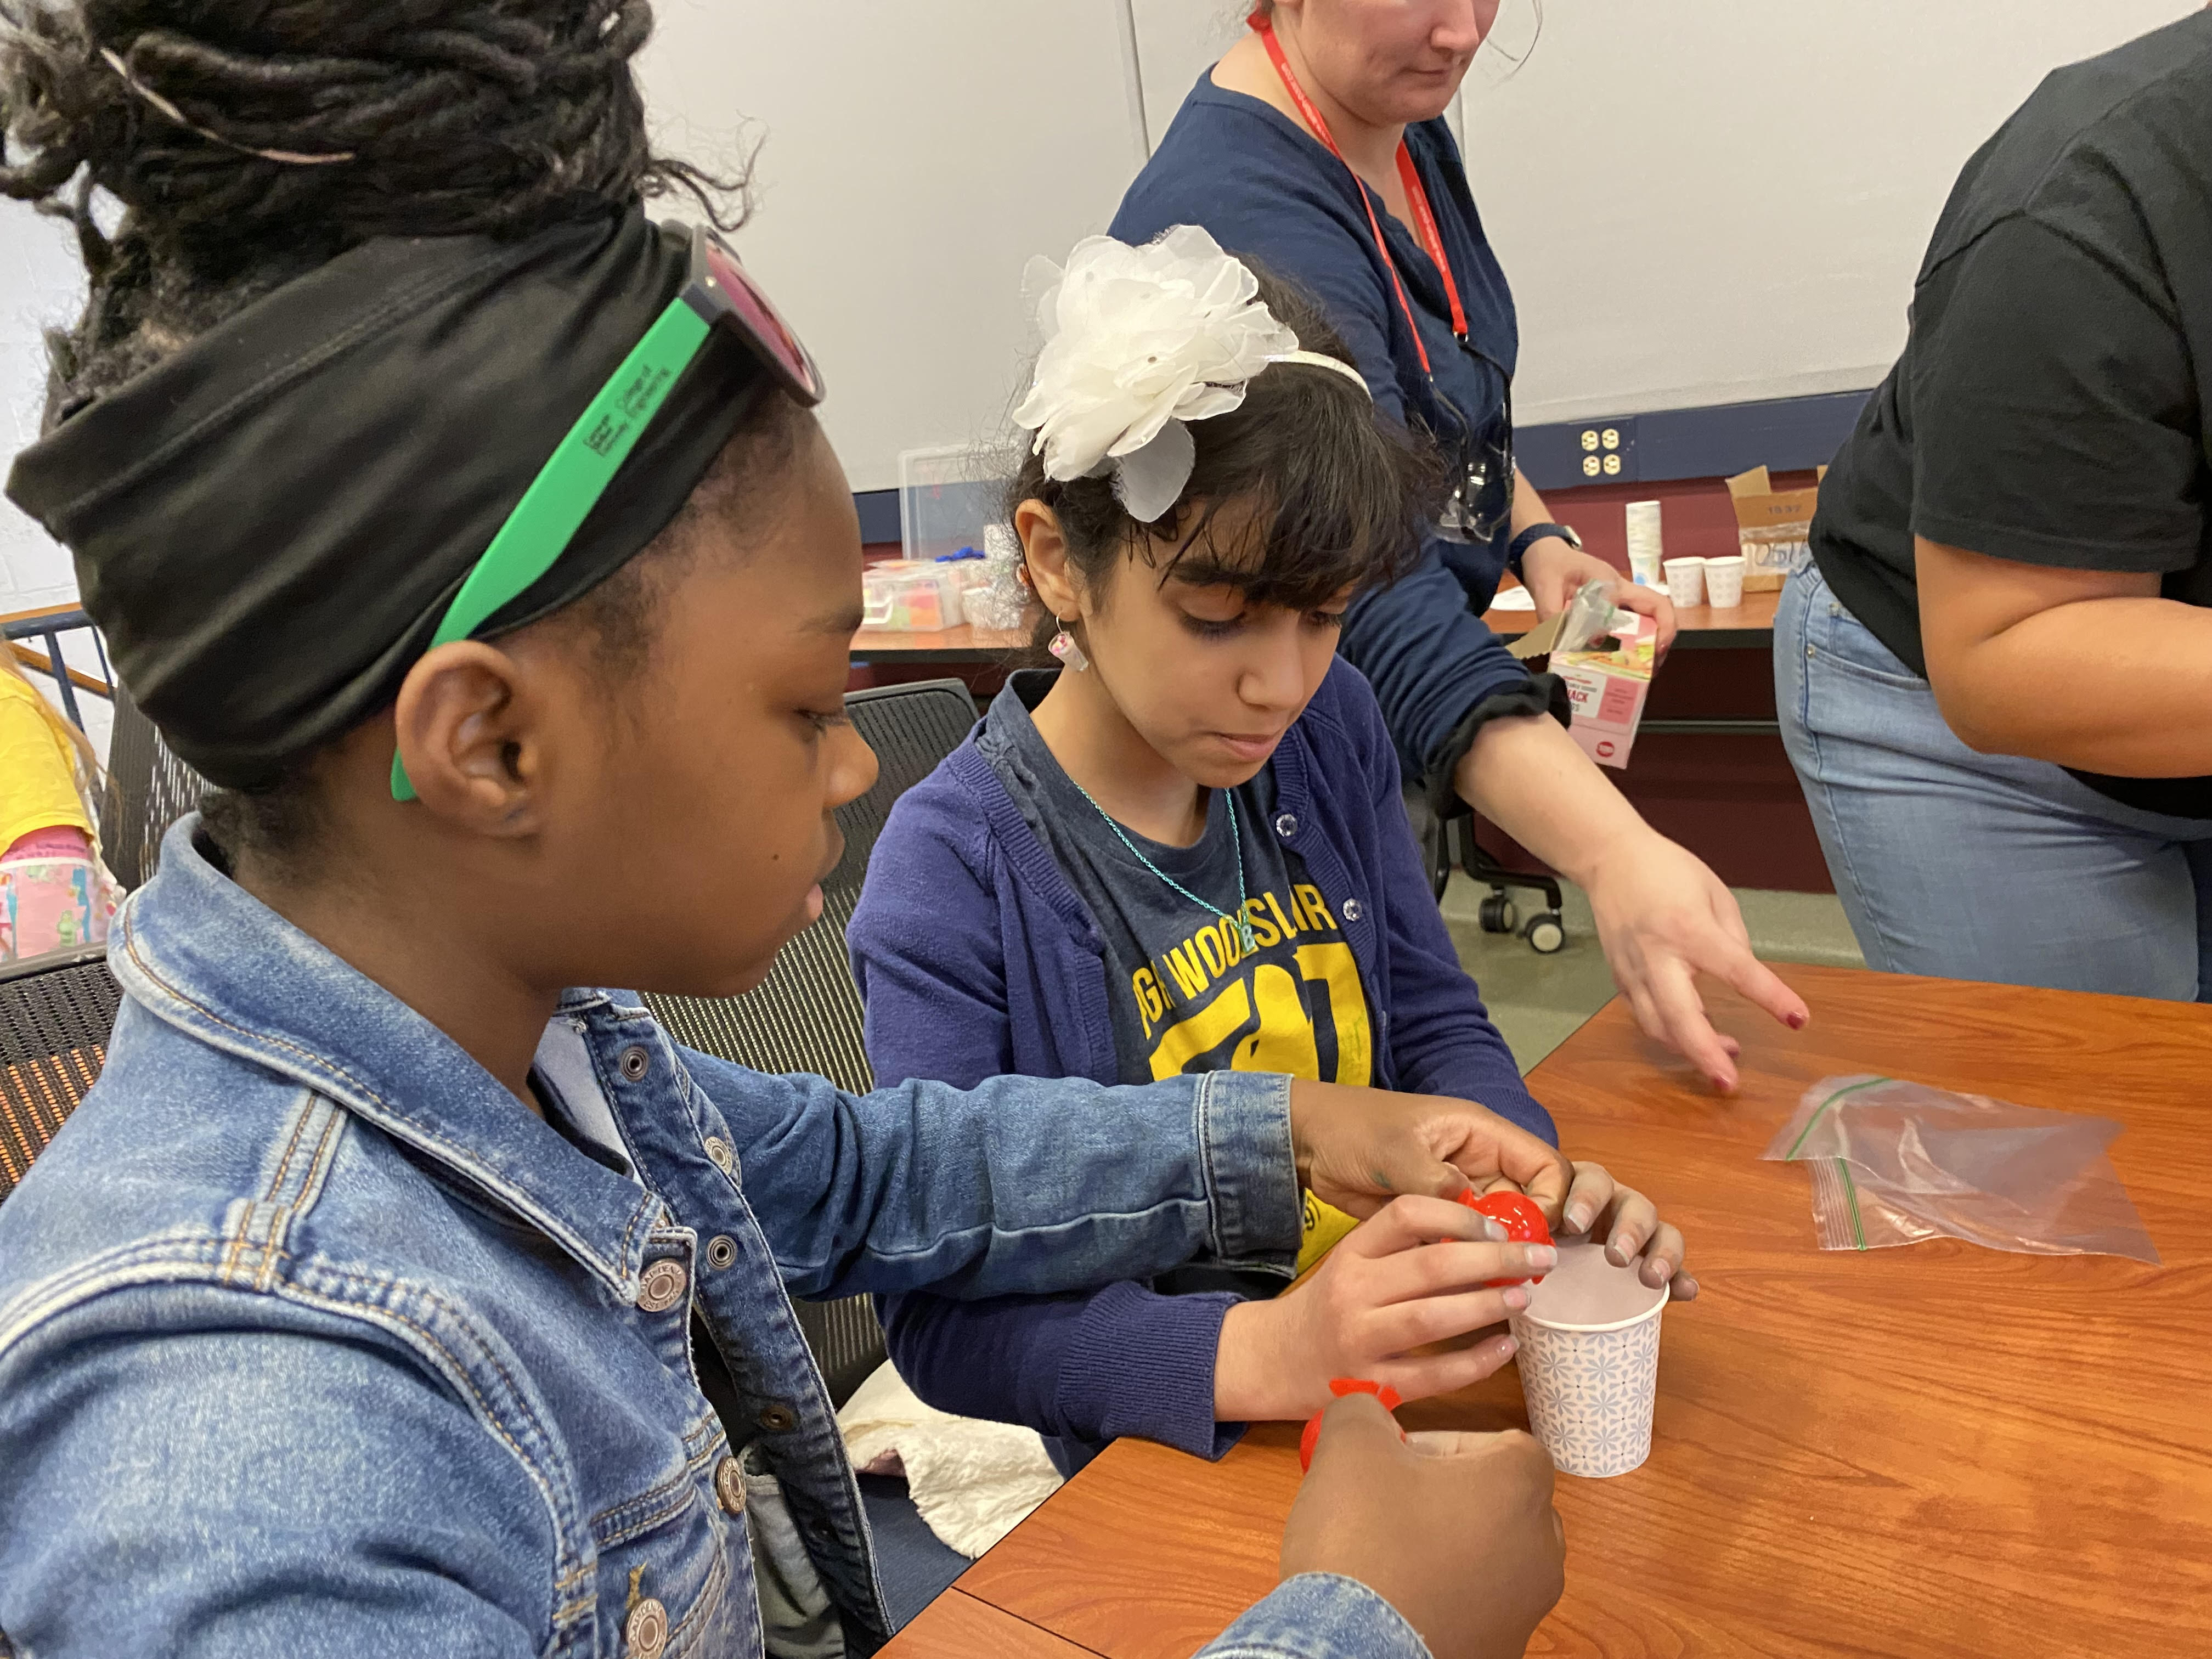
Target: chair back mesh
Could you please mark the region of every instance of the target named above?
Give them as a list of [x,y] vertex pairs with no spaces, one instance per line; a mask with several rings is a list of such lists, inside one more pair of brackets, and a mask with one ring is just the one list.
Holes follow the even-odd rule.
[[[857,691],[847,696],[847,712],[878,759],[879,778],[868,792],[836,813],[847,842],[840,864],[823,884],[823,916],[783,947],[768,978],[754,990],[726,1000],[647,994],[646,1001],[678,1042],[761,1072],[818,1073],[850,1092],[865,1092],[874,1086],[863,1042],[862,1005],[848,965],[844,939],[872,849],[895,799],[928,774],[963,740],[976,719],[973,699],[963,682],[949,679]],[[840,1406],[885,1357],[882,1335],[868,1296],[824,1303],[799,1303],[796,1310],[835,1401]]]
[[0,973],[0,1200],[5,1199],[97,1079],[120,999],[119,988],[106,969],[104,945],[12,964]]
[[109,868],[126,890],[142,886],[155,872],[162,837],[177,819],[198,808],[206,782],[169,750],[119,683],[115,686],[114,716],[108,767],[108,783],[100,813],[102,851]]

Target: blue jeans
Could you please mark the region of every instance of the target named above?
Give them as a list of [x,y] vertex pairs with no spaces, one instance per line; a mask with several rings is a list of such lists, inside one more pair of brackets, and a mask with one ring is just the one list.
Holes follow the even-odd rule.
[[1838,894],[1869,964],[1881,970],[2185,1000],[2212,992],[2212,822],[2141,811],[2106,799],[2050,763],[1972,752],[1947,727],[1928,684],[1889,651],[1836,598],[1814,567],[1790,576],[1775,618],[1774,662],[1780,724]]

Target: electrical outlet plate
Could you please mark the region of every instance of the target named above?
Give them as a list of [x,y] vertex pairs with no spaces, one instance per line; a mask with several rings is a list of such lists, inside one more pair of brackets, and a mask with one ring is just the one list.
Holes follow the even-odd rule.
[[1637,465],[1637,422],[1634,416],[1597,419],[1574,424],[1576,483],[1585,484],[1638,481],[1641,475]]

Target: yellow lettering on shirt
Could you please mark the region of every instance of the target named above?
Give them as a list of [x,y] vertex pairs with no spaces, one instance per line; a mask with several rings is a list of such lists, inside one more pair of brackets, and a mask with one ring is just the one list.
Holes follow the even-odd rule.
[[1156,977],[1149,967],[1139,967],[1132,975],[1132,993],[1144,1024],[1146,1036],[1150,1037],[1154,1024],[1164,1010],[1164,999]]
[[1246,954],[1243,946],[1243,932],[1233,917],[1224,916],[1216,925],[1215,930],[1219,939],[1225,960],[1232,966],[1241,963]]
[[1298,884],[1295,890],[1296,896],[1302,903],[1310,925],[1316,930],[1338,931],[1337,925],[1326,908],[1317,889],[1310,884]]
[[1295,956],[1302,978],[1322,981],[1327,988],[1337,1039],[1337,1084],[1364,1087],[1370,1083],[1372,1071],[1371,1040],[1363,988],[1352,948],[1341,941],[1299,946]]
[[1205,1009],[1167,1030],[1151,1057],[1151,1070],[1155,1081],[1181,1074],[1189,1060],[1216,1048],[1229,1038],[1250,1018],[1251,1006],[1244,982],[1239,980],[1226,986]]
[[1248,899],[1245,906],[1246,915],[1252,928],[1255,943],[1261,951],[1270,948],[1280,942],[1283,935],[1268,918],[1261,899]]
[[1258,1030],[1238,1044],[1231,1061],[1231,1070],[1279,1073],[1318,1080],[1320,1068],[1315,1034],[1291,973],[1273,963],[1261,963],[1253,975],[1253,994],[1259,1017]]
[[1357,1218],[1320,1200],[1309,1191],[1304,1194],[1301,1246],[1294,1271],[1302,1274],[1316,1264],[1358,1224]]
[[1212,975],[1218,978],[1228,964],[1222,949],[1219,938],[1212,927],[1200,930],[1189,942]]
[[[1288,963],[1263,961],[1238,974],[1245,957],[1240,931],[1231,915],[1208,924],[1132,976],[1132,989],[1149,1039],[1160,1028],[1149,1066],[1155,1079],[1174,1076],[1230,1043],[1230,1067],[1320,1080],[1323,1063],[1318,1032],[1306,1002],[1315,986],[1325,995],[1334,1039],[1334,1082],[1354,1086],[1368,1086],[1373,1078],[1373,1048],[1364,995],[1352,949],[1341,937],[1296,945]],[[1255,949],[1264,952],[1309,933],[1341,933],[1316,887],[1299,883],[1283,899],[1272,890],[1247,901]],[[1310,1268],[1357,1224],[1356,1218],[1306,1194],[1298,1271]],[[1212,997],[1202,1007],[1194,1006],[1211,989]]]
[[1169,951],[1166,959],[1170,971],[1183,999],[1187,1000],[1196,997],[1206,989],[1210,979],[1190,942],[1187,942]]

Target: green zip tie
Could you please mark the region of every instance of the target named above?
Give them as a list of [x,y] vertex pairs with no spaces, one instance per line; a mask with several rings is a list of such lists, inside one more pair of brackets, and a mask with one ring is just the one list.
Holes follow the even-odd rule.
[[1860,1212],[1856,1203],[1855,1185],[1850,1176],[1847,1160],[1838,1157],[1834,1161],[1844,1184],[1856,1243],[1856,1249],[1863,1252],[1869,1248],[1864,1235]]
[[1808,1121],[1797,1139],[1785,1156],[1785,1161],[1794,1160],[1820,1116],[1831,1106],[1845,1096],[1893,1079],[1885,1076],[1870,1078],[1838,1091],[1822,1102]]

